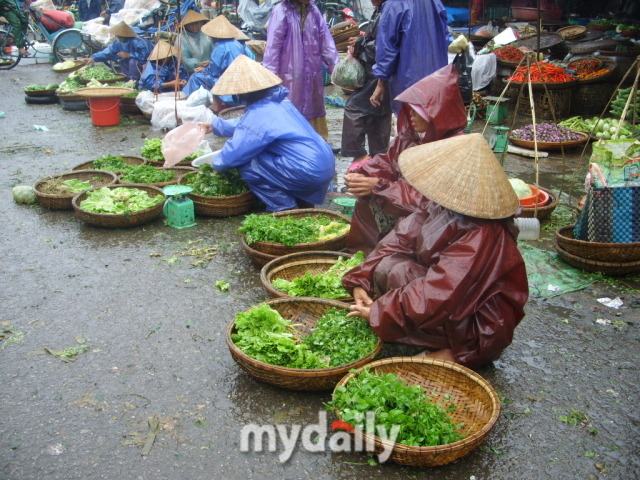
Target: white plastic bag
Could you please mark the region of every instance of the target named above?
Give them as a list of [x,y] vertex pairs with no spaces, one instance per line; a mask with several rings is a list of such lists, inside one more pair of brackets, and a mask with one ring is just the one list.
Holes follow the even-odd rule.
[[207,107],[213,104],[213,96],[210,91],[206,90],[202,85],[197,90],[190,94],[186,102],[186,106],[191,107],[202,105]]
[[188,122],[168,132],[162,140],[162,145],[161,150],[165,160],[163,167],[171,167],[189,155],[197,151],[200,144],[204,140],[205,131],[196,123],[192,122]]

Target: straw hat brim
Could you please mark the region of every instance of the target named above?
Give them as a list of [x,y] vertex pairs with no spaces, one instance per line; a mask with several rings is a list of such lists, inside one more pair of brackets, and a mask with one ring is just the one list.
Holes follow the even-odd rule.
[[211,90],[211,93],[215,95],[234,95],[248,93],[266,89],[281,84],[282,80],[276,75],[258,63],[252,60],[245,55],[239,55],[229,66],[221,76]]
[[201,22],[207,22],[210,20],[200,13],[196,12],[193,10],[189,10],[184,17],[181,22],[181,27],[192,23]]
[[124,37],[129,38],[137,37],[136,32],[128,25],[123,21],[111,27],[108,32],[116,36]]
[[460,135],[410,148],[401,153],[399,159],[399,166],[403,176],[413,187],[429,199],[455,212],[472,217],[487,219],[500,219],[512,216],[519,209],[519,200],[509,181],[507,176],[482,134]]
[[201,29],[201,31],[212,38],[227,39],[235,39],[238,34],[238,30],[224,15],[220,15],[205,24]]
[[180,49],[176,47],[170,45],[166,42],[160,40],[154,47],[149,56],[147,60],[152,60],[156,61],[171,57],[180,53]]

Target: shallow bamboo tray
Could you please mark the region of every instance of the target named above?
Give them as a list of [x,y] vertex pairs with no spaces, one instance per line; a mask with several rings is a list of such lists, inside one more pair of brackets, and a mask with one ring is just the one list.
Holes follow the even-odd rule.
[[[348,232],[343,235],[326,240],[315,242],[301,243],[290,247],[281,243],[257,241],[249,245],[253,248],[261,252],[277,256],[287,255],[285,254],[307,251],[338,251],[343,250],[346,246],[346,241]],[[345,215],[338,212],[326,209],[300,209],[277,212],[269,215],[278,216],[292,216],[295,218],[299,218],[307,216],[327,216],[342,220],[350,224],[351,219]]]
[[540,189],[546,192],[549,196],[549,200],[546,205],[538,206],[537,209],[534,207],[523,207],[520,216],[522,218],[537,218],[542,221],[543,220],[549,218],[559,203],[559,197],[552,193],[550,190],[540,187]]
[[[275,258],[263,266],[260,275],[260,279],[263,287],[268,294],[274,298],[293,298],[285,292],[273,286],[272,281],[276,279],[284,279],[290,281],[296,278],[304,276],[308,272],[314,275],[319,273],[323,273],[330,269],[336,262],[339,258],[349,258],[353,255],[344,252],[322,251],[315,252],[303,252],[290,254]],[[349,296],[338,300],[348,302],[353,301],[353,297]]]
[[[255,195],[249,190],[240,194],[228,196],[208,196],[191,193],[187,195],[193,202],[196,215],[212,217],[225,217],[239,215],[248,211],[254,203]],[[184,174],[178,181],[178,185],[186,185],[186,180]]]
[[93,188],[98,188],[104,186],[115,184],[117,181],[117,177],[114,173],[98,170],[79,170],[74,172],[69,172],[58,175],[50,176],[39,180],[34,184],[33,189],[40,205],[46,208],[57,210],[69,210],[73,208],[72,201],[74,197],[78,193],[58,194],[51,194],[40,190],[46,182],[59,178],[66,180],[76,179],[90,182]]
[[78,70],[88,63],[88,59],[79,59],[77,60],[73,60],[74,64],[74,66],[64,69],[57,69],[52,68],[52,71],[56,73],[69,73]]
[[[258,361],[248,356],[232,342],[231,335],[236,332],[234,320],[228,327],[226,333],[226,341],[232,357],[247,373],[261,381],[283,388],[292,390],[317,391],[332,389],[351,369],[361,367],[375,359],[382,349],[383,343],[380,339],[375,349],[368,355],[356,361],[341,366],[318,369],[302,369],[282,367]],[[285,318],[299,325],[298,330],[305,335],[316,325],[317,321],[328,309],[335,308],[349,310],[348,304],[334,300],[301,297],[297,298],[280,298],[265,302],[280,313]]]
[[[427,447],[418,447],[394,443],[366,432],[356,432],[362,435],[365,445],[373,443],[376,453],[392,450],[389,460],[399,464],[417,466],[438,466],[450,463],[468,454],[482,443],[497,421],[500,410],[500,401],[493,387],[482,376],[459,364],[435,359],[408,357],[393,357],[372,362],[365,366],[375,373],[394,373],[401,380],[409,385],[420,385],[428,395],[437,395],[437,402],[442,404],[445,409],[451,404],[455,404],[457,408],[449,414],[455,424],[464,423],[460,430],[469,436],[451,444]],[[335,387],[345,386],[359,372],[350,372]]]
[[[589,135],[582,132],[575,131],[575,133],[579,134],[582,138],[578,140],[559,142],[545,142],[539,141],[537,142],[538,150],[558,150],[577,147],[586,143],[589,139]],[[511,135],[508,140],[515,145],[530,149],[534,149],[535,142],[531,141],[514,138]]]
[[567,263],[575,267],[589,272],[602,273],[608,275],[615,276],[624,275],[632,273],[640,272],[640,261],[622,262],[606,262],[589,259],[574,255],[561,248],[556,241],[555,247],[561,259]]
[[56,89],[34,90],[26,90],[25,88],[24,92],[26,96],[31,97],[41,97],[52,96],[56,94]]
[[[139,165],[146,164],[146,159],[138,156],[118,156],[124,160],[124,162],[130,165]],[[90,161],[79,164],[72,168],[72,171],[89,169],[93,169],[93,161]],[[117,171],[114,172],[117,176],[123,172]]]
[[252,261],[261,267],[265,265],[272,260],[279,257],[278,256],[261,252],[250,247],[246,242],[244,235],[242,235],[240,240],[240,244],[247,254]]
[[[87,192],[83,192],[73,197],[73,207],[77,216],[85,222],[97,226],[107,228],[122,228],[135,226],[147,223],[159,217],[163,212],[164,200],[154,206],[143,210],[121,214],[109,214],[89,212],[82,209],[80,205],[87,197]],[[166,197],[161,188],[156,187],[144,184],[130,184],[126,185],[109,185],[108,188],[134,188],[145,191],[151,196],[156,196],[160,195]]]
[[624,262],[623,263],[640,261],[640,243],[610,243],[592,242],[576,239],[573,236],[574,225],[559,228],[555,233],[555,237],[557,245],[568,253],[582,258],[586,260],[614,263]]

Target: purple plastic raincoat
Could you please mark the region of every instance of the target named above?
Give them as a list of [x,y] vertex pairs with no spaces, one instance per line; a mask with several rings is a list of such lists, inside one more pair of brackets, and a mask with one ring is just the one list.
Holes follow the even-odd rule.
[[270,89],[265,97],[247,106],[246,111],[240,119],[227,120],[217,117],[212,120],[212,132],[218,136],[229,137],[220,153],[213,158],[212,167],[219,172],[237,167],[243,179],[256,196],[265,203],[267,211],[271,212],[297,208],[297,199],[313,204],[323,204],[328,187],[335,173],[335,159],[328,143],[315,132],[311,126],[286,97],[288,93],[285,87],[275,86]]
[[267,43],[262,65],[282,78],[284,86],[290,91],[289,98],[306,119],[311,119],[326,115],[324,103],[324,86],[322,69],[323,65],[330,74],[338,61],[338,55],[335,44],[321,13],[313,0],[309,3],[303,32],[300,26],[300,14],[293,4],[286,0],[274,7],[269,22]]
[[[447,16],[446,11],[440,0],[387,0],[382,15],[377,35],[376,52],[376,63],[372,70],[376,77],[388,81],[390,90],[390,98],[392,99],[419,80],[447,64],[448,60],[447,48],[451,38],[447,28]],[[393,112],[397,115],[401,104],[393,100],[392,105]]]

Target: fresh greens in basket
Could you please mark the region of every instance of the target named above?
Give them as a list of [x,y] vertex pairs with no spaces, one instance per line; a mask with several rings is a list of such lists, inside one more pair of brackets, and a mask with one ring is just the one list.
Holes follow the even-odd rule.
[[63,180],[60,178],[54,178],[45,182],[39,189],[45,193],[58,195],[59,194],[70,194],[79,193],[93,188],[92,184],[87,181],[76,179]]
[[87,198],[80,203],[80,208],[89,212],[107,214],[124,214],[144,210],[152,207],[163,201],[163,195],[150,196],[146,191],[135,188],[125,187],[109,188],[104,187],[87,192]]
[[90,66],[84,67],[78,71],[80,76],[84,80],[90,80],[94,79],[99,81],[102,80],[109,80],[121,77],[117,74],[116,74],[109,70],[106,66],[102,65],[94,65]]
[[230,196],[244,193],[249,190],[246,184],[242,179],[240,173],[237,169],[233,169],[223,172],[214,172],[210,164],[205,164],[200,166],[198,172],[189,173],[184,176],[182,183],[193,188],[193,193],[198,195],[209,196]]
[[122,171],[130,166],[130,165],[126,163],[122,157],[115,157],[111,155],[106,155],[101,157],[97,158],[92,161],[94,170],[95,169],[114,172]]
[[[141,155],[145,158],[151,161],[164,163],[165,159],[162,153],[162,140],[157,138],[146,138],[141,149]],[[205,154],[204,150],[198,150],[178,162],[179,163],[186,163],[190,164],[191,161]]]
[[45,86],[36,84],[32,84],[25,87],[24,90],[27,91],[38,91],[49,90],[53,90],[58,89],[59,85],[55,83],[53,83]]
[[364,252],[359,251],[350,258],[341,257],[326,272],[314,274],[308,271],[301,277],[294,278],[293,280],[287,280],[283,278],[277,278],[272,281],[273,286],[291,296],[300,296],[335,299],[347,298],[351,295],[344,288],[342,284],[342,276],[349,270],[363,262],[365,258]]
[[350,224],[344,220],[332,218],[326,215],[295,217],[290,215],[280,216],[275,216],[271,214],[251,214],[246,216],[238,231],[246,236],[247,245],[259,241],[281,243],[290,247],[300,243],[316,242],[331,239],[346,234],[349,230]]
[[318,320],[316,325],[308,336],[301,335],[291,321],[282,317],[278,311],[263,303],[237,315],[235,321],[236,332],[231,337],[235,345],[253,359],[273,365],[291,368],[316,369],[344,365],[355,361],[371,353],[377,346],[378,338],[369,325],[367,321],[359,318],[347,318],[347,311],[334,308],[328,309]]
[[393,373],[375,374],[366,367],[344,385],[336,387],[331,401],[327,403],[327,408],[339,411],[340,419],[365,431],[366,412],[375,412],[375,421],[377,425],[386,427],[386,432],[391,432],[395,425],[399,427],[395,443],[423,447],[450,444],[466,437],[458,431],[464,426],[454,424],[446,411],[453,411],[458,407],[452,403],[445,409],[442,404],[436,403],[440,399],[432,398],[420,385],[408,385],[402,381]]
[[121,183],[141,183],[146,184],[171,182],[175,179],[176,173],[174,170],[162,170],[150,165],[127,165],[120,179]]

